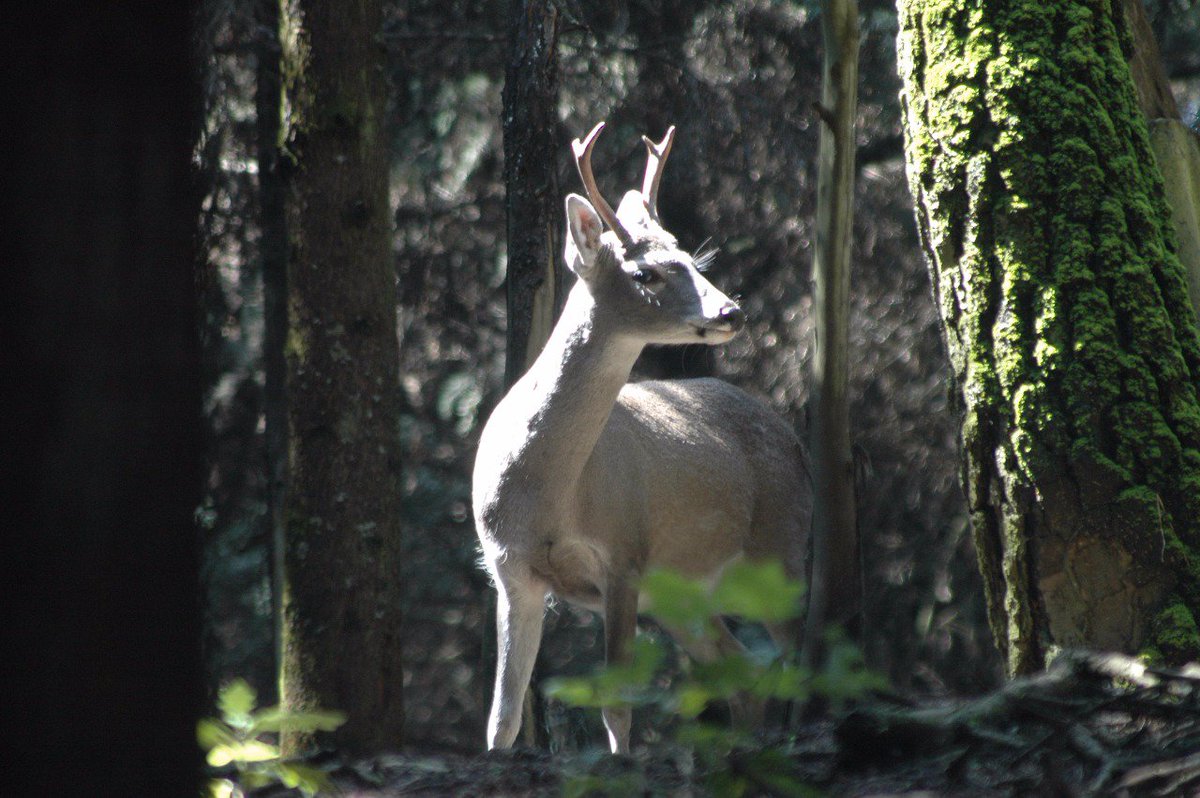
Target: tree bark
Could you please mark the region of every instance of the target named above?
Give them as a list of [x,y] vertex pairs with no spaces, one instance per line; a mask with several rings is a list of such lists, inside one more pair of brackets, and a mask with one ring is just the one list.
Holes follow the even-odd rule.
[[[507,266],[506,289],[507,311],[505,386],[506,391],[529,369],[549,337],[566,296],[566,270],[562,262],[563,197],[558,180],[558,98],[559,68],[557,54],[558,10],[550,0],[518,0],[510,4],[508,26],[509,59],[506,71],[503,101],[507,235]],[[534,672],[533,688],[527,691],[522,734],[527,745],[544,747],[544,708]]]
[[822,5],[824,59],[818,163],[816,237],[814,263],[816,344],[813,362],[813,388],[815,407],[811,437],[814,497],[812,531],[813,547],[808,610],[805,623],[804,658],[812,666],[820,662],[827,621],[847,621],[859,612],[861,598],[853,471],[849,434],[848,372],[849,288],[855,169],[858,58],[859,36],[856,0],[826,0]]
[[1200,319],[1200,133],[1191,129],[1179,119],[1160,118],[1149,120],[1151,144],[1164,179],[1164,187],[1172,215],[1172,220],[1178,243],[1177,253],[1186,271],[1189,297],[1196,315]]
[[1177,253],[1186,271],[1189,295],[1194,309],[1200,317],[1200,134],[1182,122],[1161,60],[1159,48],[1141,0],[1122,0],[1122,8],[1132,39],[1129,61],[1139,105],[1149,125],[1151,145],[1164,180],[1164,186],[1177,238]]
[[[282,604],[281,696],[286,709],[322,707],[343,710],[349,718],[334,738],[341,751],[364,754],[400,744],[402,718],[400,638],[400,483],[398,354],[395,277],[391,254],[383,51],[377,39],[382,17],[379,0],[348,4],[324,0],[297,0],[282,7],[283,74],[287,92],[285,157],[289,160],[287,219],[289,245],[287,369],[289,464]],[[285,734],[284,751],[295,753],[312,743],[305,734]]]
[[550,0],[523,0],[511,3],[508,32],[510,57],[506,72],[503,102],[507,235],[507,326],[505,386],[509,387],[521,377],[536,358],[553,327],[565,296],[565,269],[562,265],[563,200],[558,179],[558,62],[557,55],[558,11]]
[[263,410],[265,425],[265,466],[270,534],[270,571],[274,644],[274,668],[282,661],[282,602],[284,578],[285,524],[288,442],[288,409],[286,399],[287,366],[284,351],[288,330],[287,301],[287,267],[286,188],[280,165],[283,99],[279,32],[280,0],[259,0],[255,10],[260,32],[256,45],[258,62],[256,68],[256,120],[260,227],[259,252],[263,293]]
[[1200,598],[1200,347],[1158,173],[1126,60],[1131,41],[1119,9],[1102,2],[1021,2],[902,0],[898,48],[909,182],[917,207],[917,222],[943,322],[962,422],[963,475],[994,636],[1012,675],[1039,669],[1059,647],[1082,646],[1156,653],[1172,661],[1200,653],[1196,624]]
[[1127,50],[1130,70],[1139,106],[1148,120],[1160,118],[1179,119],[1179,111],[1171,90],[1169,80],[1163,67],[1160,52],[1142,0],[1119,0],[1125,26],[1132,41],[1132,47]]

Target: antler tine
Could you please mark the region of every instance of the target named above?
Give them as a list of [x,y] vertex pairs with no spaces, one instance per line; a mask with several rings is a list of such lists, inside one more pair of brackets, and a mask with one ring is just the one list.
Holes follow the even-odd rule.
[[648,150],[647,163],[642,190],[643,200],[649,214],[655,222],[659,221],[656,204],[659,187],[665,163],[672,147],[676,127],[672,125],[668,129],[662,141],[656,144],[646,136],[641,137]]
[[578,139],[573,140],[572,145],[574,160],[588,196],[603,220],[618,237],[623,245],[628,249],[633,243],[633,238],[620,222],[612,208],[599,191],[590,163],[593,146],[605,124],[602,120],[591,131],[582,142]]

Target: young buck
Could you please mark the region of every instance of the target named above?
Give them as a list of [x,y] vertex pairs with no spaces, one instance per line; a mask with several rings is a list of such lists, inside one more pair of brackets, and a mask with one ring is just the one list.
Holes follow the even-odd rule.
[[[626,382],[645,344],[725,343],[744,326],[744,311],[708,281],[660,222],[655,202],[662,170],[672,144],[674,127],[658,145],[643,137],[649,152],[642,191],[628,191],[615,214],[599,192],[589,160],[602,123],[573,145],[575,162],[590,200],[572,193],[566,198],[566,263],[578,277],[554,330],[536,362],[499,403],[483,430],[473,474],[474,513],[483,554],[497,591],[498,665],[487,734],[489,748],[509,748],[519,731],[523,701],[540,642],[546,597],[551,594],[604,615],[606,662],[626,662],[636,630],[639,579],[648,568],[660,565],[693,577],[715,578],[738,557],[779,559],[793,579],[801,575],[812,499],[805,455],[790,426],[758,400],[729,384],[715,379]],[[603,717],[613,752],[628,752],[631,713],[628,707],[604,709]],[[723,638],[717,643],[674,635],[690,655],[706,662],[739,645],[720,623]],[[793,647],[795,628],[769,630],[781,646]]]

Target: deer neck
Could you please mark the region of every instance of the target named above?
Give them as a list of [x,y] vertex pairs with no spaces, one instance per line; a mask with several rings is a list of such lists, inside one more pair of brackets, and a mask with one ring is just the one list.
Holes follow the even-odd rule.
[[509,418],[510,423],[524,424],[525,439],[514,459],[535,484],[549,486],[555,495],[570,496],[601,434],[620,393],[644,344],[618,332],[619,320],[605,316],[581,281],[574,286],[561,316],[539,357],[508,395],[522,409],[517,418]]

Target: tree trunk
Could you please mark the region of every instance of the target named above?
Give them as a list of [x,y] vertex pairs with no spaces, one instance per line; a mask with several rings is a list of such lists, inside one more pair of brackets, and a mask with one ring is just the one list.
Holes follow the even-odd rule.
[[1151,145],[1164,180],[1164,186],[1177,239],[1177,253],[1186,271],[1189,296],[1195,311],[1200,317],[1200,134],[1182,122],[1161,60],[1159,48],[1141,0],[1122,0],[1122,9],[1131,34],[1132,44],[1129,61],[1139,105],[1149,125]]
[[962,425],[963,474],[994,636],[1012,675],[1036,670],[1060,647],[1085,646],[1127,651],[1152,650],[1173,661],[1200,653],[1195,620],[1200,598],[1200,346],[1157,169],[1126,61],[1131,40],[1119,10],[1108,3],[1030,0],[1010,3],[904,0],[900,5],[899,59],[909,181],[949,351]]
[[1195,313],[1200,319],[1200,133],[1191,129],[1179,119],[1159,118],[1149,120],[1151,144],[1164,179],[1164,187],[1172,215],[1172,221],[1178,242],[1177,253],[1186,271],[1188,292]]
[[286,188],[280,168],[281,113],[283,105],[279,34],[280,12],[279,0],[259,0],[255,9],[260,32],[256,45],[258,62],[256,68],[256,119],[260,229],[259,251],[263,292],[263,409],[265,424],[265,466],[271,553],[270,567],[275,668],[282,660],[282,603],[284,576],[285,524],[288,443],[286,389],[287,368],[284,351],[288,330],[287,303],[287,271]]
[[508,32],[510,59],[507,67],[503,99],[507,233],[507,326],[505,385],[507,389],[519,379],[537,357],[554,324],[565,296],[565,269],[562,265],[563,198],[558,181],[558,62],[557,55],[558,11],[550,0],[525,0],[511,3]]
[[4,794],[13,796],[132,795],[189,798],[198,795],[201,759],[194,728],[203,707],[198,541],[194,519],[204,475],[196,273],[196,223],[201,206],[191,162],[201,103],[189,54],[195,9],[191,3],[135,2],[62,7],[25,3],[6,7],[0,36],[5,62],[0,81],[7,117],[1,149],[4,287],[0,326],[4,363],[0,482],[5,487],[3,565],[5,615],[3,681]]
[[[557,55],[558,9],[550,0],[514,0],[509,7],[508,38],[509,55],[503,97],[503,133],[504,137],[507,234],[507,313],[505,390],[512,386],[537,358],[557,319],[566,295],[566,270],[562,263],[563,198],[558,179],[558,94],[559,68]],[[525,699],[523,734],[526,745],[544,747],[544,705],[537,687],[539,664]]]
[[1138,104],[1147,119],[1167,118],[1179,119],[1179,112],[1162,63],[1159,49],[1142,0],[1120,0],[1122,19],[1131,39],[1132,47],[1127,48],[1129,66]]
[[[348,753],[365,753],[399,745],[402,722],[399,593],[400,484],[398,355],[395,275],[391,257],[383,52],[377,38],[382,18],[379,1],[347,4],[324,0],[298,0],[282,8],[283,75],[287,91],[285,158],[289,159],[287,222],[289,246],[287,371],[289,462],[282,605],[281,693],[283,706],[295,710],[319,706],[345,711],[349,721],[337,732],[336,744]],[[305,735],[287,734],[284,749],[293,754],[311,742]]]
[[809,600],[803,644],[804,658],[811,666],[821,662],[826,622],[848,620],[858,613],[861,602],[853,468],[849,437],[848,372],[849,289],[855,167],[858,58],[859,36],[856,0],[826,0],[822,5],[824,56],[822,104],[818,108],[823,122],[819,134],[816,235],[814,262],[816,344],[813,362],[813,389],[815,405],[811,435],[814,498],[812,528],[813,549]]

